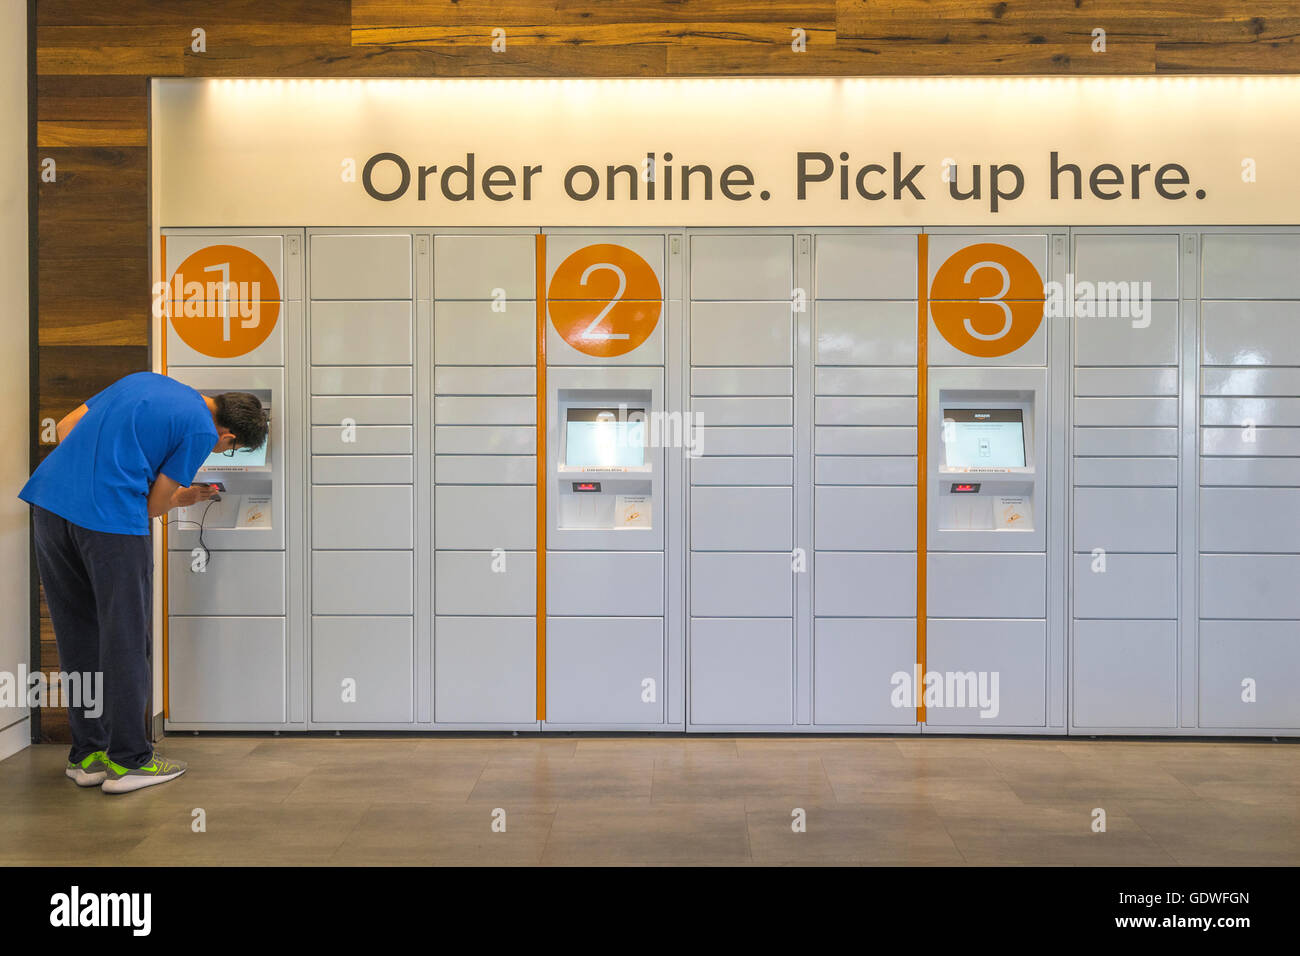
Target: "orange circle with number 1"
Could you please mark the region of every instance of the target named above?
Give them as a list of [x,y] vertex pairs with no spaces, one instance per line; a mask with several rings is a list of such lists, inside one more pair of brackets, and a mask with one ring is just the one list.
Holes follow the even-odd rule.
[[596,357],[612,357],[626,354],[644,343],[657,326],[662,310],[662,290],[654,270],[645,259],[627,247],[614,244],[594,244],[578,249],[563,260],[552,276],[548,290],[548,309],[552,324],[564,340],[576,350]]
[[936,272],[930,288],[930,312],[937,330],[953,347],[966,354],[979,357],[996,357],[1006,355],[1024,346],[1036,332],[1043,318],[1045,296],[1042,278],[1030,260],[1014,248],[996,243],[977,243],[961,249],[945,260]]
[[209,357],[230,358],[249,353],[266,341],[278,320],[280,292],[273,272],[262,259],[245,248],[225,243],[199,249],[184,259],[169,281],[168,306],[172,324],[180,338],[192,349]]

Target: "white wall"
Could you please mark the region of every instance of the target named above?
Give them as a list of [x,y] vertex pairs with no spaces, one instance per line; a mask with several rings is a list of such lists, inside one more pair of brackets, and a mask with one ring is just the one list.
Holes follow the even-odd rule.
[[[163,523],[175,517],[176,512],[170,512],[162,518],[153,520],[153,558],[154,562],[153,585],[153,681],[152,714],[155,724],[160,723],[164,712],[163,647],[164,626],[162,581],[165,556],[163,550]],[[150,238],[151,274],[157,282],[165,280],[160,252],[161,231],[160,227],[159,190],[162,174],[159,145],[161,135],[160,118],[151,108],[150,153],[152,190],[150,198]],[[166,334],[166,318],[153,319],[154,328],[151,332],[151,372],[163,373],[161,344]],[[158,81],[155,77],[150,83],[151,102],[157,102]]]
[[[0,21],[11,25],[0,33],[0,337],[6,346],[0,350],[0,610],[0,670],[16,674],[19,667],[29,665],[29,507],[15,497],[28,474],[29,418],[28,337],[27,8],[26,0],[0,0]],[[27,746],[30,739],[28,710],[0,707],[0,760]]]

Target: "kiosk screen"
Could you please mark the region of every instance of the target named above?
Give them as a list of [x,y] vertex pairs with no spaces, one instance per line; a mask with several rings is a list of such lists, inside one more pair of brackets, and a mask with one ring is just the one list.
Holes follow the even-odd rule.
[[571,408],[567,411],[565,465],[584,467],[639,467],[645,464],[645,432],[644,409]]
[[944,409],[943,434],[946,464],[950,468],[1016,468],[1025,466],[1023,411],[1017,408],[995,409]]
[[199,471],[210,470],[214,471],[262,469],[266,468],[267,441],[257,450],[239,449],[231,456],[221,452],[210,454],[201,467]]

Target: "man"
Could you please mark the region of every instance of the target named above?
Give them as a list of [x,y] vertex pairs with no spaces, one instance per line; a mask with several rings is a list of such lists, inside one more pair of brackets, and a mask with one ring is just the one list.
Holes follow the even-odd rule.
[[150,519],[213,496],[212,485],[190,485],[209,453],[261,448],[269,427],[259,399],[248,393],[225,393],[210,397],[166,376],[143,372],[129,375],[95,395],[57,424],[59,444],[42,462],[18,496],[32,505],[37,564],[53,625],[63,671],[102,672],[105,701],[101,717],[88,717],[85,701],[69,703],[69,720],[73,741],[65,774],[82,787],[101,785],[104,792],[123,793],[168,781],[185,772],[186,764],[154,753],[148,738],[146,709],[151,687],[152,561]]

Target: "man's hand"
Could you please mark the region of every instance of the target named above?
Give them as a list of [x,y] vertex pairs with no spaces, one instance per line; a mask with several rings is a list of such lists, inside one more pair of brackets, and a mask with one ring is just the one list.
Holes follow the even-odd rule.
[[148,497],[148,512],[151,517],[160,517],[176,507],[187,507],[209,498],[218,493],[214,486],[207,484],[195,484],[188,487],[183,487],[165,475],[159,474],[150,489]]
[[207,500],[218,493],[215,487],[209,484],[195,484],[188,487],[179,488],[172,494],[171,507],[189,507],[203,500]]

